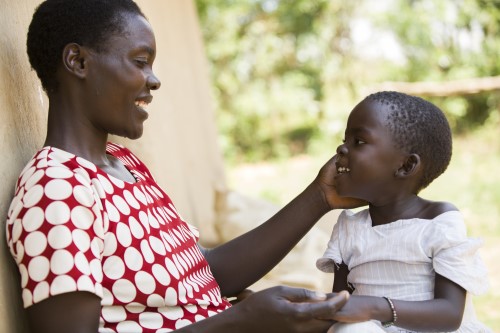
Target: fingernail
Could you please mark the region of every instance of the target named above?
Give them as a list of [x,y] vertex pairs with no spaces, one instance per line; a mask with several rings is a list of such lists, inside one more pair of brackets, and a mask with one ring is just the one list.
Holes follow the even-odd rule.
[[328,296],[324,293],[320,292],[315,292],[314,294],[314,298],[318,299],[319,300],[325,300],[327,297]]

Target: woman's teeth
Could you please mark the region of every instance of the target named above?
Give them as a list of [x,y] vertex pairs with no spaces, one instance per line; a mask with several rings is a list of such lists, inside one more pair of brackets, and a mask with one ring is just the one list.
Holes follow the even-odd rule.
[[135,105],[138,107],[144,108],[145,107],[149,104],[148,103],[144,101],[135,101]]

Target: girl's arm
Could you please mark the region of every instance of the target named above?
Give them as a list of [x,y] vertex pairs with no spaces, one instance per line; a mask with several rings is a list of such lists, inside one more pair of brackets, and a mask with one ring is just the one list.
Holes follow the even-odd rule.
[[334,292],[339,292],[343,290],[346,290],[352,293],[352,291],[348,283],[347,278],[349,271],[348,266],[343,262],[339,265],[335,264],[334,269],[334,280],[332,290]]
[[[397,315],[396,326],[411,330],[431,332],[454,331],[458,329],[462,320],[465,304],[466,291],[459,285],[436,273],[435,284],[434,299],[425,301],[410,301],[392,300]],[[387,300],[382,297],[362,296],[351,296],[347,304],[330,319],[332,319],[343,322],[358,322],[373,319],[383,322],[388,322],[392,321],[392,312]]]

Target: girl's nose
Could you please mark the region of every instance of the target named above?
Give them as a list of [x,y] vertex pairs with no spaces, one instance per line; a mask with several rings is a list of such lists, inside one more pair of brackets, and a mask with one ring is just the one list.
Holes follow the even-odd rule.
[[346,155],[348,151],[346,145],[344,144],[342,144],[337,147],[337,154],[342,155]]

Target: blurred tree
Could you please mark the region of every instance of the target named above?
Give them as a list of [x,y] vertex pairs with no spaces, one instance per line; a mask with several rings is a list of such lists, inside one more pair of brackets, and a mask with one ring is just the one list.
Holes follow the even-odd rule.
[[[386,0],[382,1],[302,0],[196,0],[213,79],[218,121],[223,149],[229,159],[240,158],[256,160],[308,151],[310,142],[318,137],[337,138],[342,135],[344,119],[353,105],[366,95],[366,88],[385,81],[422,82],[444,82],[483,77],[500,76],[500,63],[497,58],[500,47],[500,0]],[[465,130],[484,123],[491,115],[499,113],[500,92],[494,91],[449,97],[428,97],[444,109],[455,129]],[[334,150],[335,143],[328,148]]]

